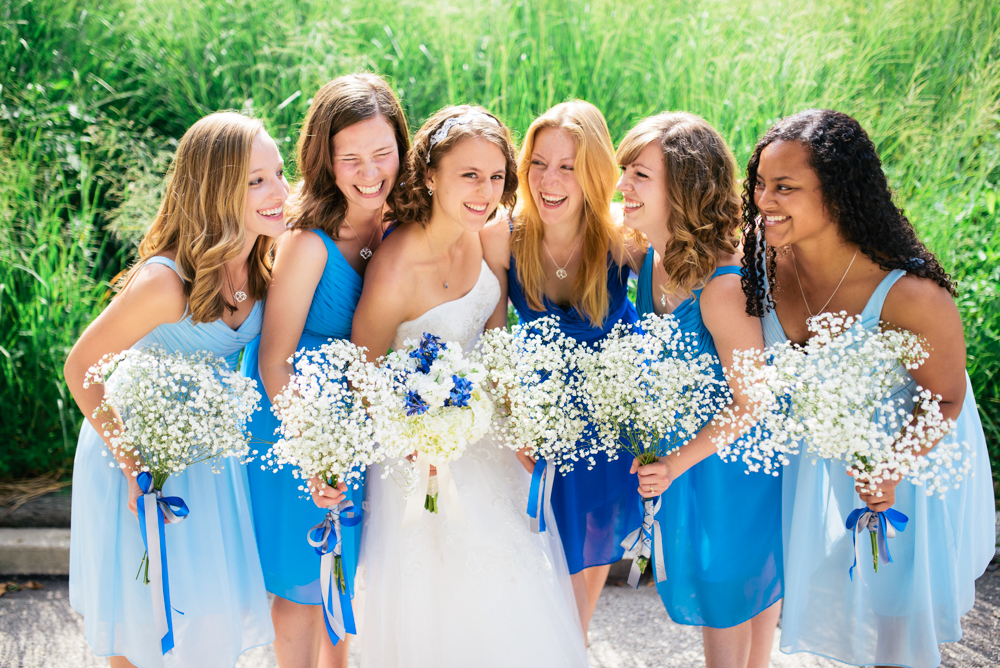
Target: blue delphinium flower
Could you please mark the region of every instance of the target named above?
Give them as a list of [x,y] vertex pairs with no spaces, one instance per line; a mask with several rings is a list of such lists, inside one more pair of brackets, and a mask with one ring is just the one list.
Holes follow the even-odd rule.
[[406,409],[406,413],[409,417],[415,414],[422,414],[428,410],[428,405],[423,400],[417,392],[411,390],[406,393],[405,403]]
[[450,398],[445,402],[445,406],[467,407],[471,396],[472,382],[465,378],[454,375],[452,377],[454,385],[450,393]]
[[439,350],[446,348],[440,343],[440,337],[425,332],[418,347],[413,350],[409,353],[410,357],[418,361],[418,370],[423,373],[428,373],[431,365],[437,358]]

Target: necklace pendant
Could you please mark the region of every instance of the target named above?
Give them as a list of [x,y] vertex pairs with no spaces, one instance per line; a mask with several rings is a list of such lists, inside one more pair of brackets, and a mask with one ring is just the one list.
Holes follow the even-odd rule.
[[449,284],[448,283],[444,283],[444,288],[447,289],[449,288]]
[[244,291],[240,290],[233,294],[234,299],[237,303],[241,303],[247,299],[248,297]]
[[556,276],[561,280],[565,279],[568,275],[568,273],[565,269],[559,268],[558,268],[556,272]]
[[666,306],[667,299],[665,294],[662,294],[660,300],[661,306],[665,308]]
[[360,255],[364,260],[368,260],[372,256],[373,252],[370,248],[366,246],[360,250]]

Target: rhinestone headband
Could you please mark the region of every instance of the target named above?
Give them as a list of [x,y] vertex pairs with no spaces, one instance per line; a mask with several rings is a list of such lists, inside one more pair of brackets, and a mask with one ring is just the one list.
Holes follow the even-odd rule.
[[447,119],[438,130],[434,132],[430,139],[430,143],[426,160],[430,165],[431,155],[431,151],[435,145],[444,140],[448,135],[453,126],[468,124],[478,117],[483,118],[494,124],[499,126],[499,122],[490,115],[479,112],[472,112]]

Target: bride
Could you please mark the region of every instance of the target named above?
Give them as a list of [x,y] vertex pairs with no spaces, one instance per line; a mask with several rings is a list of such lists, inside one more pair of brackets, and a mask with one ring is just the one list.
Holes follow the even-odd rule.
[[[523,509],[529,480],[513,453],[487,438],[469,447],[461,458],[450,464],[462,517],[449,516],[449,506],[443,502],[440,514],[421,512],[419,521],[403,525],[404,495],[393,478],[369,477],[361,560],[366,567],[361,638],[362,665],[380,667],[519,666],[528,667],[587,666],[587,659],[565,560],[556,532],[531,533]],[[420,129],[406,164],[396,218],[399,223],[370,262],[353,323],[352,341],[367,348],[370,361],[427,332],[461,344],[466,353],[474,347],[501,294],[497,280],[484,261],[478,234],[500,205],[513,206],[517,185],[515,152],[508,129],[481,107],[459,106],[439,110]],[[423,479],[414,494],[427,488]]]

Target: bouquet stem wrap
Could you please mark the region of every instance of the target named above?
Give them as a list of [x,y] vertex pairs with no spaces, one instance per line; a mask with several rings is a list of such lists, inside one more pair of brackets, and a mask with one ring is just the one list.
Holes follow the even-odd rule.
[[634,588],[638,588],[640,576],[649,560],[653,561],[655,582],[660,582],[667,579],[663,554],[662,534],[659,523],[655,518],[662,504],[662,496],[658,496],[654,499],[639,499],[639,505],[644,514],[642,525],[627,535],[620,545],[627,550],[622,558],[629,558],[633,560],[628,579],[628,584]]
[[877,574],[879,562],[892,563],[886,539],[895,537],[896,531],[904,531],[908,522],[907,516],[900,512],[890,508],[883,512],[876,512],[866,507],[853,510],[846,521],[846,528],[851,529],[855,555],[854,563],[849,570],[849,575],[853,581],[853,573],[860,556],[859,547],[857,543],[857,535],[865,530],[869,530],[872,540],[872,550],[873,568]]
[[553,485],[552,475],[555,470],[554,460],[540,459],[536,463],[532,475],[528,501],[527,513],[531,519],[530,524],[532,531],[536,533],[546,532],[545,508],[549,506],[551,498]]
[[[342,527],[352,527],[358,525],[362,519],[351,501],[345,499],[336,508],[328,510],[323,521],[311,528],[307,535],[307,540],[321,557],[320,570],[320,579],[324,620],[331,642],[335,645],[348,633],[357,634],[353,612],[350,589],[344,580],[342,564]],[[334,537],[332,548],[330,544],[331,533]],[[332,591],[335,585],[338,592]]]
[[146,574],[151,593],[155,629],[161,640],[161,652],[166,655],[174,646],[167,559],[165,540],[165,518],[176,525],[188,516],[189,510],[184,501],[179,497],[164,497],[161,490],[154,487],[152,474],[143,471],[136,477],[143,494],[137,505],[137,511],[141,534],[146,548]]
[[[457,488],[447,462],[436,465],[436,472],[438,488],[438,495],[437,508],[443,508],[451,521],[457,523],[464,523],[464,517],[459,501]],[[418,523],[425,509],[426,495],[414,493],[407,499],[402,522],[403,527],[411,526]],[[418,457],[416,464],[418,475],[415,489],[427,489],[430,482],[430,462],[425,458]]]

